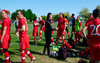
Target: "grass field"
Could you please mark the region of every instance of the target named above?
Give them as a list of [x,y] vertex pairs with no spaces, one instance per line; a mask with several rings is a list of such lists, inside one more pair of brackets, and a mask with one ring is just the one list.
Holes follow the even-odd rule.
[[[33,63],[78,63],[78,60],[82,58],[83,59],[89,62],[89,58],[86,58],[79,55],[80,52],[83,51],[84,51],[85,47],[80,45],[75,48],[77,49],[72,49],[78,53],[78,57],[76,58],[67,58],[66,61],[62,61],[62,60],[59,61],[55,58],[51,58],[46,55],[41,54],[43,53],[43,52],[45,41],[44,33],[42,33],[42,37],[43,37],[42,41],[39,41],[39,36],[37,37],[37,41],[38,45],[36,46],[34,46],[34,42],[33,39],[34,37],[32,35],[33,28],[33,24],[29,23],[31,24],[28,24],[28,32],[30,39],[30,45],[29,49],[32,54],[36,59],[37,60]],[[15,30],[15,26],[16,25],[12,24],[11,29],[11,42],[9,50],[12,63],[21,63],[20,53],[19,44],[19,39],[15,37],[17,36],[14,34]],[[4,55],[0,55],[0,63],[4,63],[5,62],[5,58]],[[26,57],[26,61],[25,59],[26,63],[30,63],[30,59],[27,55]],[[53,36],[55,42],[56,36],[56,32],[55,30]],[[65,40],[66,38],[66,42],[68,42],[67,38],[68,40],[68,35],[66,35]],[[55,23],[54,22],[53,27],[56,27],[57,25],[57,23]],[[70,26],[69,28],[69,32],[71,33],[71,29],[72,30]],[[84,22],[82,25],[84,26]],[[75,37],[72,38],[75,39]],[[51,51],[52,53],[52,50]]]

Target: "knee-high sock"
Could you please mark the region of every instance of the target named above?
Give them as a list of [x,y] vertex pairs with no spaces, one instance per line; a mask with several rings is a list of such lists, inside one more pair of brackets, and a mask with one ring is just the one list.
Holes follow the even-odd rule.
[[7,52],[4,52],[6,63],[9,63],[9,58],[10,58],[8,50]]
[[22,63],[25,63],[25,53],[21,53],[21,59]]
[[36,44],[36,37],[34,37],[34,44]]
[[71,40],[73,36],[73,32],[71,35]]
[[29,50],[25,50],[25,52],[32,60],[33,57]]
[[51,39],[52,43],[54,43],[53,38],[52,36]]
[[56,39],[56,45],[58,45],[58,36]]
[[62,41],[62,37],[60,35],[60,43]]

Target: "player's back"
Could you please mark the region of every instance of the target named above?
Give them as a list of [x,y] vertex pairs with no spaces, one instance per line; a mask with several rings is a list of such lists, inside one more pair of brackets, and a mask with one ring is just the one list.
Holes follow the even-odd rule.
[[88,31],[88,35],[90,40],[91,38],[91,42],[94,43],[100,43],[99,39],[100,41],[100,19],[98,18],[94,19],[93,20],[89,22]]

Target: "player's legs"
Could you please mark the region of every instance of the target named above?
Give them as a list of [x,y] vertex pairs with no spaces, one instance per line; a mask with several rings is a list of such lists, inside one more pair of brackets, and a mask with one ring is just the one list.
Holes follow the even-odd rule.
[[36,46],[36,36],[34,36],[34,43]]
[[40,40],[42,40],[42,30],[40,30]]
[[20,49],[21,57],[21,62],[24,63],[25,63],[25,49]]
[[63,44],[65,44],[65,36],[63,34],[62,38],[63,40]]
[[70,37],[69,31],[67,26],[66,28],[66,32],[67,30],[68,37]]

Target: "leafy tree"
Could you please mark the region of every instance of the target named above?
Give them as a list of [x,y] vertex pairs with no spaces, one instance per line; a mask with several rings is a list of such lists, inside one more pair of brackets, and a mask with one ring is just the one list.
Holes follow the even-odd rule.
[[65,12],[67,13],[64,13],[64,17],[65,16],[71,17],[69,12]]
[[3,19],[1,15],[1,11],[0,14],[0,20]]
[[95,8],[100,10],[100,5],[96,5],[98,6]]
[[36,16],[36,15],[32,13],[32,12],[29,8],[27,11],[27,20],[28,18],[31,22]]
[[79,12],[79,16],[81,16],[83,18],[87,19],[89,14],[89,12],[88,8],[84,8]]
[[43,15],[44,16],[41,16],[43,20],[47,20],[47,16]]
[[58,21],[59,15],[60,14],[55,14],[57,15],[53,14],[53,16],[52,20],[56,21],[57,19]]

